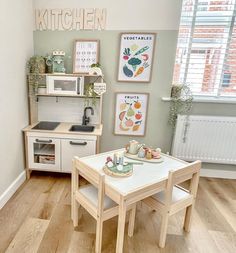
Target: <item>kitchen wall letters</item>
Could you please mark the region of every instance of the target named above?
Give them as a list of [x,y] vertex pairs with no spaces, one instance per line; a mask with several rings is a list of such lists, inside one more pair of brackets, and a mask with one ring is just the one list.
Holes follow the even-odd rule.
[[46,30],[103,30],[106,28],[106,23],[107,11],[105,8],[101,9],[97,8],[87,8],[85,9],[82,8],[78,9],[35,9],[35,23],[36,29],[41,31]]

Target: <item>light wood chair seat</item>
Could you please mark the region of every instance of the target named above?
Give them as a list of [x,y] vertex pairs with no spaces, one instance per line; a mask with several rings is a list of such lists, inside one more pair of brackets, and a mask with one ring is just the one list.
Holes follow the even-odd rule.
[[[188,198],[192,198],[192,195],[184,189],[181,188],[177,186],[175,186],[173,187],[172,198],[172,204],[176,203],[177,202]],[[163,191],[161,192],[160,192],[152,196],[152,198],[153,198],[158,201],[164,204],[165,202],[165,192]]]
[[[97,209],[98,205],[98,190],[95,186],[91,185],[87,185],[80,188],[79,188],[78,192],[84,195],[84,197],[88,199]],[[104,210],[117,206],[119,206],[116,203],[107,196],[105,194],[104,198],[104,202],[103,206]]]
[[[185,231],[189,232],[191,223],[193,209],[197,193],[201,163],[200,161],[195,161],[197,162],[190,163],[180,169],[176,171],[170,171],[165,191],[160,192],[154,195],[143,200],[143,202],[153,209],[159,212],[162,216],[161,230],[160,233],[159,245],[162,249],[165,245],[166,238],[167,232],[168,220],[170,216],[185,208],[186,208],[184,227]],[[185,181],[190,180],[190,185],[189,190],[181,187],[178,184],[185,182]]]
[[[105,194],[105,174],[91,169],[81,162],[79,158],[75,157],[73,161],[72,180],[72,194],[71,198],[72,204],[71,214],[73,222],[74,227],[78,226],[79,214],[78,216],[80,204],[97,222],[96,228],[96,232],[95,253],[100,253],[102,248],[102,238],[103,222],[114,217],[118,215],[119,211],[119,205],[117,204]],[[127,207],[127,210],[130,210],[130,215],[128,231],[128,235],[131,237],[133,234],[136,208],[136,204],[132,204]],[[86,179],[90,184],[82,186],[80,186],[79,181],[79,177]]]

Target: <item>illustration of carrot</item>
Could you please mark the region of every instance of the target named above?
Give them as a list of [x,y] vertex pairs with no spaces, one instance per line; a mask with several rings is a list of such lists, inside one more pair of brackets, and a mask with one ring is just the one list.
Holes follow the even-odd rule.
[[135,77],[141,74],[142,74],[143,70],[144,72],[144,67],[142,67],[144,66],[140,67],[137,71],[134,76]]

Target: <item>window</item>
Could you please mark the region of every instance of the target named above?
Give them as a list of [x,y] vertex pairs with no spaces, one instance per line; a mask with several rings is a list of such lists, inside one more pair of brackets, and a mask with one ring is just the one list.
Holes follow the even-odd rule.
[[173,82],[175,84],[185,83],[189,85],[194,95],[219,97],[222,96],[229,96],[236,97],[236,23],[235,19],[236,9],[236,0],[224,0],[220,1],[210,0],[183,0],[181,17],[175,63]]
[[230,85],[231,78],[231,74],[229,73],[224,73],[222,83],[222,87],[229,87]]

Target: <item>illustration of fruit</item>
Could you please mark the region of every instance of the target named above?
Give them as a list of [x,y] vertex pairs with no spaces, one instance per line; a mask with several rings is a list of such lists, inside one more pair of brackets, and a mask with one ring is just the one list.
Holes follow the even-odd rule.
[[133,75],[133,73],[127,66],[126,64],[123,68],[123,70],[124,74],[128,77],[132,77]]
[[135,124],[134,123],[131,119],[127,119],[129,120],[126,120],[125,124],[127,127],[131,127]]
[[140,126],[141,125],[134,125],[132,129],[132,131],[138,131]]
[[129,129],[130,128],[126,128],[122,126],[122,121],[119,126],[122,131],[128,131]]
[[119,116],[120,121],[123,121],[124,117],[126,113],[126,111],[124,111],[120,113]]
[[134,104],[134,107],[137,109],[141,108],[141,103],[138,101],[137,100]]
[[134,116],[135,112],[134,111],[131,107],[131,105],[127,112],[127,116],[130,117]]
[[135,113],[135,117],[138,121],[139,120],[142,118],[142,114],[140,112],[136,114]]
[[134,71],[136,70],[137,66],[141,64],[142,61],[138,58],[134,58],[134,57],[130,59],[129,58],[128,65],[129,63],[132,67]]
[[129,58],[129,56],[125,55],[123,57],[124,60],[128,60]]
[[121,105],[120,103],[120,110],[122,111],[126,109],[127,104],[126,103],[122,103]]

